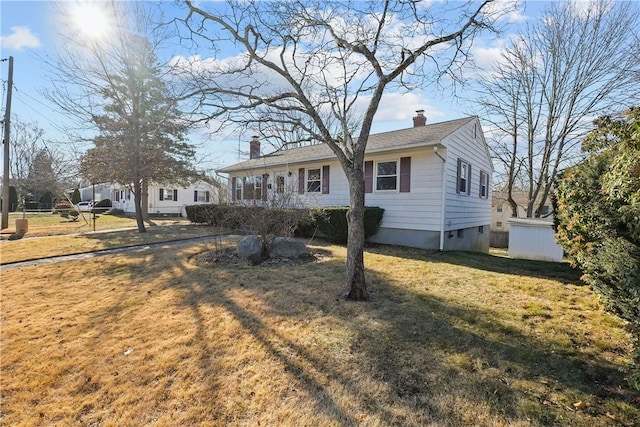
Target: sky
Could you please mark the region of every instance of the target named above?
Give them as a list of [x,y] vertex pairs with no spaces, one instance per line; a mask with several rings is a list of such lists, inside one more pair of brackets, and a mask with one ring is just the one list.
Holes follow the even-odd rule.
[[[61,27],[69,24],[60,17],[60,8],[71,8],[87,2],[67,1],[57,5],[47,1],[22,1],[2,0],[0,4],[0,58],[4,59],[10,56],[14,58],[12,106],[12,115],[24,122],[36,122],[45,133],[45,140],[53,148],[63,151],[69,142],[61,131],[60,124],[68,120],[59,110],[43,97],[42,90],[52,83],[47,79],[48,71],[45,58],[54,58],[61,42],[59,31]],[[476,107],[471,103],[452,96],[449,89],[439,90],[428,87],[403,95],[391,93],[385,96],[374,120],[373,133],[410,127],[416,110],[424,109],[429,122],[438,122],[462,117],[476,113]],[[520,4],[516,10],[505,16],[500,23],[504,32],[498,36],[480,36],[475,42],[471,52],[477,65],[488,69],[499,54],[507,39],[518,27],[538,18],[545,6],[545,2],[529,0]],[[192,132],[190,137],[197,144],[202,146],[198,151],[198,164],[201,169],[212,170],[245,159],[238,152],[239,148],[246,151],[251,135],[210,135],[203,132]],[[0,62],[0,77],[2,81],[2,114],[4,118],[8,68],[8,61]],[[184,13],[172,2],[162,4],[170,13]],[[99,31],[99,23],[92,22],[85,31]],[[507,4],[513,4],[513,0],[502,0]]]

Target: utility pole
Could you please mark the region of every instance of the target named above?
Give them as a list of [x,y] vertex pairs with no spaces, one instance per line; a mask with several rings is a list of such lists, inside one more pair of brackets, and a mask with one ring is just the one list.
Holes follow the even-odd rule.
[[5,229],[8,228],[8,219],[10,206],[9,175],[10,163],[9,159],[10,151],[9,147],[10,139],[10,129],[11,106],[13,79],[13,57],[9,55],[8,83],[7,97],[4,122],[4,138],[3,142],[4,146],[4,168],[2,194],[2,210],[1,229]]

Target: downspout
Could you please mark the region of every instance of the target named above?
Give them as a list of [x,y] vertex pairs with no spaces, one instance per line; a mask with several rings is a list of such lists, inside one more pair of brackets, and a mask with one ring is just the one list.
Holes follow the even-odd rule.
[[438,156],[442,161],[442,177],[441,208],[441,218],[440,237],[440,241],[439,250],[441,253],[444,249],[445,229],[445,212],[446,190],[446,159],[438,152],[439,146],[438,144],[433,147],[434,154]]

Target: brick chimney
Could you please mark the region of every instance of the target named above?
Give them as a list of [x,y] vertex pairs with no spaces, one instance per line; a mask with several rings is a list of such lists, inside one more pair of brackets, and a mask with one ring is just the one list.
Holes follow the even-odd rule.
[[255,159],[260,157],[260,141],[258,136],[253,136],[251,142],[250,140],[249,157],[251,159]]
[[414,127],[416,127],[425,126],[426,124],[427,119],[424,115],[424,110],[418,110],[416,111],[417,115],[413,117],[413,121]]

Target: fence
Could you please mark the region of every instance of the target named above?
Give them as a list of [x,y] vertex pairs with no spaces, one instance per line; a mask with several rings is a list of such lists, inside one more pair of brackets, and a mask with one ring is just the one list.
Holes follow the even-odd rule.
[[509,231],[491,231],[490,236],[490,246],[496,248],[508,248],[509,242]]

